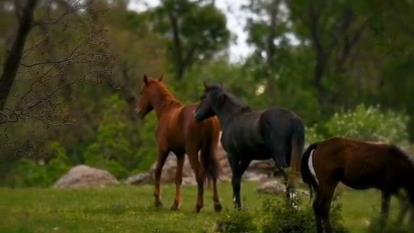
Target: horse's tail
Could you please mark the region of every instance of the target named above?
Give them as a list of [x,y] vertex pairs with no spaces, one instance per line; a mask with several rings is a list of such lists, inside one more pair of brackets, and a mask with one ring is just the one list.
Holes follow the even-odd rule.
[[217,149],[218,137],[218,135],[215,139],[216,135],[214,135],[214,137],[209,140],[206,140],[203,144],[202,148],[201,149],[201,160],[203,168],[205,171],[208,179],[212,180],[216,180],[218,177],[219,173],[219,169],[218,160],[216,156]]
[[313,151],[317,148],[318,144],[319,143],[316,143],[309,145],[305,152],[303,154],[301,162],[301,173],[303,181],[309,186],[310,196],[312,198],[313,191],[317,188],[317,182],[315,178],[310,169],[311,169],[309,166],[309,160],[312,154],[312,150]]
[[291,141],[291,148],[290,161],[289,161],[293,174],[295,174],[293,179],[296,179],[292,182],[296,182],[295,180],[300,177],[299,176],[301,168],[301,158],[304,148],[304,143],[305,139],[304,132],[304,127],[302,123],[300,121],[300,125],[299,123],[294,126],[294,130],[292,134]]

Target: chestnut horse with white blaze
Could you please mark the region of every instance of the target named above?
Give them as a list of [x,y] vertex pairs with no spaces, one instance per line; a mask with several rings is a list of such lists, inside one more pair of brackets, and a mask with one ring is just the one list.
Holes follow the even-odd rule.
[[218,120],[216,118],[212,118],[207,121],[200,123],[194,119],[193,113],[196,109],[197,105],[184,106],[167,88],[162,78],[156,79],[151,79],[144,75],[144,81],[140,99],[137,110],[141,118],[144,118],[150,111],[155,110],[158,121],[158,125],[156,131],[156,139],[158,146],[158,157],[155,172],[155,204],[158,208],[162,206],[161,198],[160,181],[163,166],[170,152],[173,152],[177,158],[177,167],[175,180],[176,184],[176,193],[175,200],[171,208],[173,210],[178,210],[182,204],[181,189],[184,159],[184,154],[188,154],[188,159],[196,177],[198,192],[195,210],[198,212],[202,209],[203,205],[204,182],[207,174],[213,185],[213,191],[214,209],[219,212],[222,208],[220,203],[217,189],[218,163],[216,157],[216,151],[219,137],[220,127]]
[[397,194],[400,189],[406,191],[411,205],[414,203],[414,183],[412,180],[414,177],[414,159],[395,146],[387,144],[376,144],[347,139],[337,138],[333,138],[328,140],[310,145],[305,152],[302,158],[302,177],[305,183],[309,184],[311,188],[316,191],[316,195],[313,205],[317,226],[317,233],[332,233],[332,228],[329,219],[329,215],[330,207],[336,186],[340,182],[354,189],[363,189],[374,188],[382,191],[382,207],[381,224],[385,224],[389,214],[389,205],[391,196]]

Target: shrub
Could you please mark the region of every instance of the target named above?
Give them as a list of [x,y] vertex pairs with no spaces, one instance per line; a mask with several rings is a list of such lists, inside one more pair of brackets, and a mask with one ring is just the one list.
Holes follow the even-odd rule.
[[227,233],[251,233],[256,232],[257,228],[254,222],[253,216],[249,213],[245,211],[239,210],[232,210],[223,214],[223,216],[217,221],[217,225],[216,232]]
[[375,107],[371,106],[359,105],[353,110],[336,113],[325,123],[312,126],[307,134],[308,142],[315,142],[312,140],[319,140],[323,138],[328,138],[336,136],[371,141],[377,141],[390,142],[402,144],[407,144],[408,140],[408,135],[407,126],[409,118],[406,114],[399,113],[391,111],[382,112],[378,106]]
[[46,163],[42,160],[38,161],[27,159],[22,159],[17,162],[12,170],[8,175],[6,183],[12,186],[17,187],[30,187],[37,186],[46,187],[51,185],[61,176],[69,170],[72,165],[72,163],[68,157],[65,149],[58,143],[55,142],[50,144],[50,148],[55,155],[53,159]]
[[[148,160],[145,153],[142,153],[141,147],[138,151],[136,147],[138,141],[146,140],[146,138],[141,137],[141,131],[147,133],[149,130],[144,130],[139,131],[140,128],[133,122],[128,121],[128,120],[123,112],[126,108],[126,103],[120,99],[121,98],[115,95],[105,100],[105,105],[107,108],[100,123],[95,140],[87,146],[83,154],[85,164],[106,170],[110,172],[118,178],[124,178],[128,176],[131,170],[139,168],[148,168]],[[154,144],[152,150],[156,150]],[[153,157],[151,157],[150,161],[153,161]],[[144,137],[148,135],[144,133]],[[153,138],[153,133],[151,135]]]
[[[262,226],[262,233],[314,233],[316,228],[313,210],[311,207],[303,207],[299,209],[295,209],[291,207],[284,201],[283,201],[269,199],[264,201],[263,206],[264,216]],[[331,213],[331,222],[334,229],[336,233],[346,233],[347,231],[343,226],[342,222],[342,218],[340,212],[341,206],[336,203],[332,206]]]

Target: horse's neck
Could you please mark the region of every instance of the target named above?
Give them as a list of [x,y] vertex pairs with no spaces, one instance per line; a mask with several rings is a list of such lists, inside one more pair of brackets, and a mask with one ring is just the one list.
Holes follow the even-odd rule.
[[183,105],[173,96],[172,95],[160,94],[161,95],[157,97],[159,98],[154,99],[155,103],[154,104],[154,108],[158,119],[160,119],[164,116],[168,114],[170,112],[178,108],[181,108]]
[[234,117],[235,117],[238,115],[248,111],[246,107],[247,106],[241,106],[234,103],[230,103],[226,106],[220,106],[217,112],[217,115],[219,119],[222,126],[224,127],[229,123],[233,121]]

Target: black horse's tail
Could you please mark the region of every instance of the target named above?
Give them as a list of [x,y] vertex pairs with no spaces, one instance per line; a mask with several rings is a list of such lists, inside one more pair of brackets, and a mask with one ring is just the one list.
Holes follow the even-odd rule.
[[299,175],[301,168],[301,158],[304,148],[304,143],[305,139],[304,128],[303,124],[301,122],[294,125],[294,129],[292,135],[291,142],[291,146],[290,157],[288,163],[291,167],[292,171],[294,175],[293,180],[294,178],[293,182],[296,183],[296,181],[299,177]]
[[318,143],[314,143],[314,144],[309,145],[302,157],[301,164],[301,170],[302,178],[305,183],[309,185],[310,196],[312,199],[312,195],[313,191],[317,188],[317,182],[315,178],[310,169],[311,169],[309,166],[309,160],[312,153],[312,151],[316,149],[318,145]]

